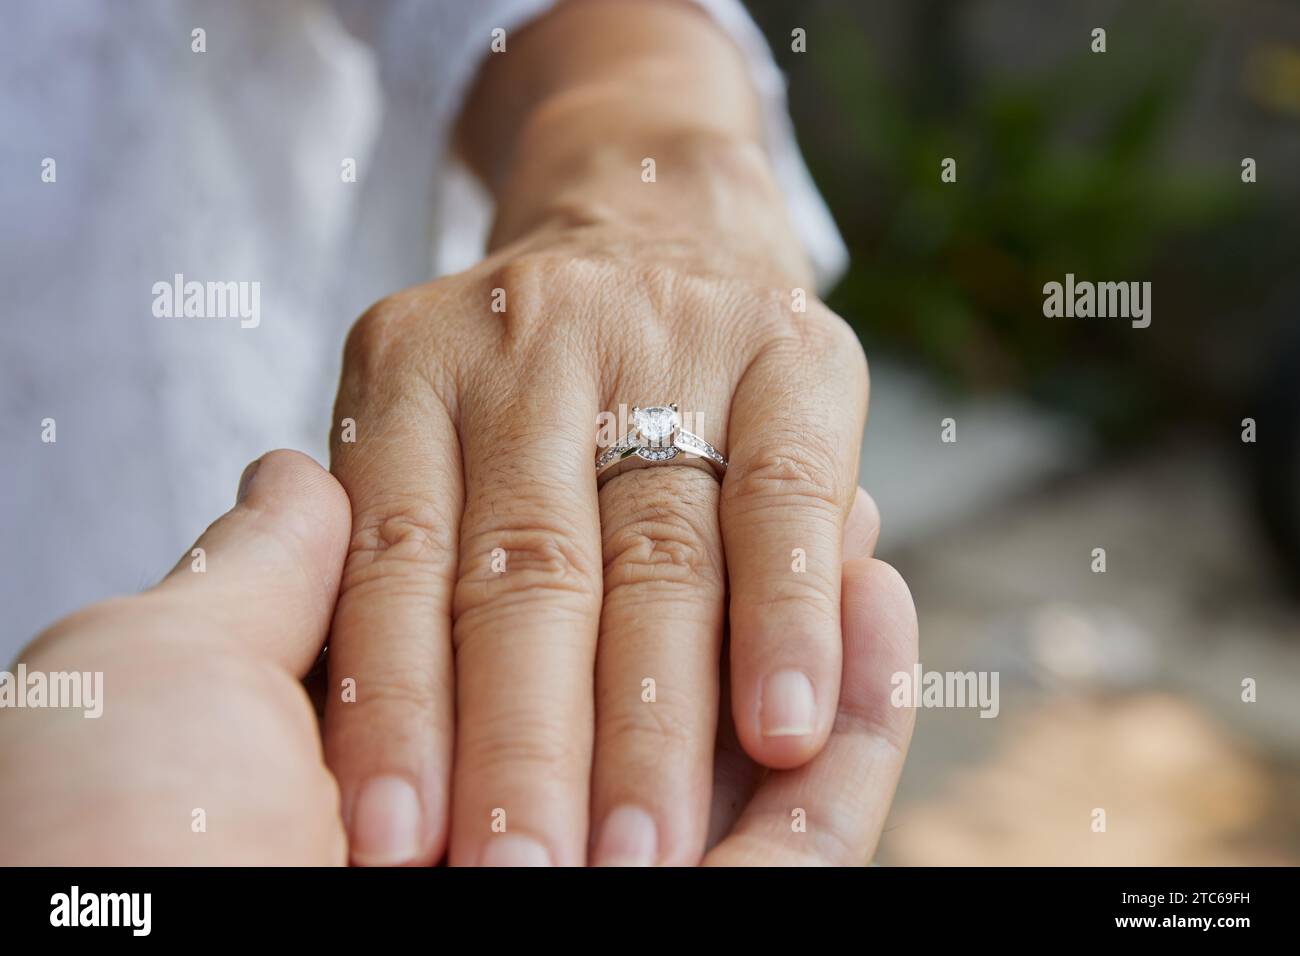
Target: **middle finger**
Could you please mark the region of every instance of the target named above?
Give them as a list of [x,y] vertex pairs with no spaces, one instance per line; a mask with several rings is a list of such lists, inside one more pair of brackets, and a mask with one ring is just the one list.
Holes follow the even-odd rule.
[[453,605],[458,715],[450,861],[454,865],[581,865],[585,860],[592,721],[592,675],[601,593],[597,506],[591,474],[591,424],[597,412],[594,394],[578,389],[558,364],[540,363],[515,392],[531,398],[504,409],[491,393],[469,397],[461,427],[466,493],[461,530],[459,574]]

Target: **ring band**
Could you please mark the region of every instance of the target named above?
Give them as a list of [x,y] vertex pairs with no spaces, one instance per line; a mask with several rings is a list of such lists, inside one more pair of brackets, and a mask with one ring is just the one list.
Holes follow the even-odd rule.
[[594,462],[597,476],[634,455],[649,463],[667,463],[682,454],[705,459],[713,466],[717,477],[721,478],[727,467],[727,460],[709,442],[682,427],[677,404],[642,407],[634,406],[632,412],[633,427],[615,444],[601,451]]

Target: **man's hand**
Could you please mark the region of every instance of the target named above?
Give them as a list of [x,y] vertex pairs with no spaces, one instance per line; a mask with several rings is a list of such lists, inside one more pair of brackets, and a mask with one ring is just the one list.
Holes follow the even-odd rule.
[[19,656],[29,672],[103,672],[103,715],[88,720],[79,709],[0,709],[0,865],[339,865],[348,859],[335,782],[324,764],[317,722],[299,679],[320,653],[334,603],[348,537],[348,503],[336,480],[303,454],[280,451],[265,455],[246,472],[238,504],[206,531],[194,547],[203,549],[201,573],[188,553],[161,584],[139,595],[93,605],[53,625]]

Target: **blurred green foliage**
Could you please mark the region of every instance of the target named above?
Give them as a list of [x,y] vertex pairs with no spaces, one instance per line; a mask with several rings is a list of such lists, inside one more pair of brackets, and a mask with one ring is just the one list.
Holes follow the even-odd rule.
[[[967,66],[956,26],[958,4],[931,0],[915,8],[926,21],[904,76],[885,69],[861,21],[842,5],[817,7],[809,32],[819,47],[802,61],[783,52],[778,15],[767,18],[773,45],[806,89],[791,98],[806,155],[849,246],[853,264],[829,302],[857,327],[869,349],[884,348],[908,354],[955,387],[1014,387],[1088,417],[1105,435],[1122,440],[1187,408],[1186,393],[1195,385],[1183,362],[1197,323],[1210,323],[1238,303],[1252,271],[1216,272],[1197,265],[1226,258],[1261,208],[1235,167],[1207,167],[1182,156],[1174,136],[1204,54],[1205,28],[1189,19],[1135,5],[1109,32],[1128,38],[1100,55],[1088,51],[1086,29],[1074,53],[1040,70]],[[1153,328],[1136,332],[1123,319],[1061,320],[1042,316],[1043,284],[1071,273],[1095,281],[1154,281]],[[957,183],[940,181],[942,158],[957,159]]]

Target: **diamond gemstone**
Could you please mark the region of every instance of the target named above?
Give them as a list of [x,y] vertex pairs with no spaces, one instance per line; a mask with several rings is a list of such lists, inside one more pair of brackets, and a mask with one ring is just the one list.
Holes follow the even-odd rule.
[[633,416],[633,423],[642,437],[647,441],[653,443],[660,443],[668,441],[676,430],[679,423],[677,411],[668,406],[655,406],[636,410]]

